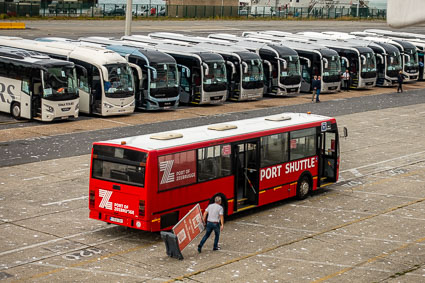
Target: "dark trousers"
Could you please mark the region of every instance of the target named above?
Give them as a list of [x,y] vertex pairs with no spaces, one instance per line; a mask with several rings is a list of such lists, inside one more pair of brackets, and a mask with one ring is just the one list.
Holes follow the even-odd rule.
[[399,82],[398,85],[397,92],[401,91],[402,93],[403,91],[402,86],[402,82]]
[[198,247],[198,248],[202,248],[202,247],[213,231],[214,231],[215,235],[214,244],[214,249],[217,249],[218,247],[219,238],[220,232],[220,225],[219,223],[207,222],[206,229],[206,233],[202,239]]
[[343,85],[345,90],[348,91],[349,91],[349,84],[350,86],[349,80],[343,80]]
[[320,92],[320,88],[319,88],[317,89],[316,90],[316,102],[320,101],[319,98]]

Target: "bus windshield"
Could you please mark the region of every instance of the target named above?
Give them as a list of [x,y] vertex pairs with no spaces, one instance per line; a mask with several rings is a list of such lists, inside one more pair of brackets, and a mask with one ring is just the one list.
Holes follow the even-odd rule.
[[52,67],[42,71],[43,79],[43,99],[53,100],[70,99],[70,96],[75,97],[78,95],[77,90],[77,85],[75,69],[71,68],[56,67]]
[[[128,65],[124,64],[109,64],[111,65],[105,65],[106,69],[107,67],[109,81],[105,82],[105,93],[107,97],[117,97],[116,94],[120,94],[122,95],[129,96],[133,95],[134,85],[132,73],[131,69]],[[123,96],[118,96],[121,97]]]
[[367,52],[369,53],[361,53],[361,72],[365,73],[366,72],[376,72],[376,59],[373,53]]
[[394,52],[389,54],[388,55],[387,69],[388,71],[392,71],[397,70],[398,71],[402,69],[401,57],[399,53]]
[[417,49],[405,49],[405,53],[409,55],[409,60],[406,55],[406,66],[409,67],[418,67],[418,54],[416,50]]
[[323,77],[338,76],[340,75],[341,65],[339,56],[324,56],[324,60],[325,58],[328,62],[327,67],[325,63],[323,65]]
[[227,83],[226,68],[224,62],[205,62],[208,66],[209,70],[208,71],[208,75],[204,74],[204,83],[205,85],[216,84],[223,84]]
[[[243,81],[246,82],[263,81],[263,67],[261,61],[258,59],[253,59],[244,61],[243,62],[247,64],[242,64],[243,76]],[[245,66],[247,66],[247,72],[245,72]]]
[[280,64],[280,72],[282,77],[292,76],[296,76],[300,75],[300,70],[299,57],[297,56],[286,56],[282,58],[286,61],[286,69],[285,66],[285,62],[281,60],[279,60]]
[[176,65],[171,63],[172,64],[156,64],[151,66],[156,69],[157,75],[156,79],[154,79],[152,75],[151,78],[150,88],[154,89],[155,88],[174,88],[178,87],[178,78],[177,67]]

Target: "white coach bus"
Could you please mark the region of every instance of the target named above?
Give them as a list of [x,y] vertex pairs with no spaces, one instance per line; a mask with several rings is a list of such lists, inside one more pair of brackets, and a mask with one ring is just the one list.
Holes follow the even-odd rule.
[[18,37],[12,37],[0,36],[0,46],[5,46],[34,51],[49,55],[52,58],[65,60],[73,62],[75,65],[78,83],[80,102],[80,112],[90,114],[105,116],[128,114],[133,113],[135,108],[135,98],[134,81],[131,69],[126,60],[121,56],[115,52],[102,48],[91,46],[78,46],[61,42],[45,42],[25,39]]
[[66,61],[53,59],[45,55],[40,54],[36,52],[6,47],[0,47],[0,111],[9,113],[16,119],[24,118],[45,121],[51,121],[59,119],[77,118],[79,111],[79,103],[78,90],[74,63]]

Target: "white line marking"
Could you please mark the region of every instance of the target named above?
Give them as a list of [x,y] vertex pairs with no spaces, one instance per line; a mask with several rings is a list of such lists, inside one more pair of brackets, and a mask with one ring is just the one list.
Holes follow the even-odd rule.
[[76,237],[105,230],[110,229],[115,227],[113,226],[109,227],[105,227],[90,231],[80,233],[63,237],[46,241],[31,245],[26,246],[11,250],[5,251],[0,253],[0,257],[1,256],[21,251],[37,247],[48,244],[54,243],[59,241],[66,240]]
[[37,179],[41,179],[47,177],[45,176],[39,176],[35,177],[23,179],[25,181]]
[[125,123],[124,122],[116,121],[108,119],[102,118],[98,118],[98,120],[102,120],[115,123],[128,126],[133,126],[133,124]]
[[[295,258],[282,257],[263,254],[259,254],[258,257],[272,258],[284,260],[291,262],[299,262],[308,263],[316,265],[335,266],[333,267],[347,268],[356,267],[354,268],[359,269],[373,271],[377,271],[389,273],[394,271],[388,270],[374,268],[358,267],[352,265],[338,264],[339,263],[324,262],[308,260],[301,259]],[[233,251],[229,250],[225,250],[221,249],[221,251],[224,251],[237,254],[244,254],[248,255],[251,253],[245,252]]]
[[352,170],[356,170],[380,164],[396,160],[401,159],[412,156],[425,153],[425,151],[421,151],[421,152],[412,153],[412,154],[405,155],[390,159],[381,161],[379,162],[367,164],[356,168],[347,169],[340,172],[340,173],[349,172]]
[[350,169],[349,172],[350,172],[357,177],[360,177],[364,175],[362,174],[356,169]]
[[87,198],[89,197],[87,196],[81,196],[83,197],[79,197],[71,199],[63,200],[55,202],[48,203],[44,204],[41,204],[41,206],[48,206],[57,204],[60,205],[64,203],[69,202],[76,200],[88,199]]
[[43,266],[57,268],[62,268],[66,270],[73,270],[86,272],[98,274],[112,275],[116,276],[127,277],[135,278],[145,280],[152,280],[165,282],[169,279],[161,278],[155,278],[143,276],[134,275],[126,273],[121,273],[106,271],[101,270],[97,269],[86,269],[82,268],[70,267],[52,264],[36,262],[37,263],[30,263],[33,265]]

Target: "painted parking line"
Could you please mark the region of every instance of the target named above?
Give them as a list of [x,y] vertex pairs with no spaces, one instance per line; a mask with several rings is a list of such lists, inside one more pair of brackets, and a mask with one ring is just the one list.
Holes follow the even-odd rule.
[[79,271],[90,273],[97,275],[97,274],[104,275],[109,275],[118,276],[124,278],[133,278],[141,280],[165,281],[168,279],[162,278],[157,278],[142,276],[132,274],[124,273],[113,272],[109,271],[105,271],[97,269],[93,269],[89,268],[89,269],[74,267],[63,266],[45,263],[40,262],[36,262],[31,264],[34,265],[46,267],[50,267],[58,269],[68,270]]
[[44,206],[58,205],[62,205],[64,203],[71,202],[77,200],[81,200],[88,199],[88,196],[83,196],[79,197],[70,199],[68,199],[54,202],[43,204],[40,205],[46,207]]
[[402,245],[398,247],[387,252],[385,252],[377,256],[373,257],[372,257],[353,266],[345,268],[339,271],[326,276],[312,282],[313,283],[317,283],[325,281],[345,273],[354,269],[358,269],[366,264],[372,263],[380,259],[382,259],[413,245],[424,242],[425,238],[422,238],[418,239],[413,242]]

